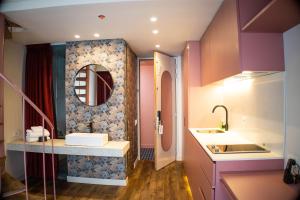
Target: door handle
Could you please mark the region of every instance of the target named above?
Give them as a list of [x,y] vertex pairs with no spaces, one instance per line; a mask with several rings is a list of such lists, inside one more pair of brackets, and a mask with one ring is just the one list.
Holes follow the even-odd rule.
[[157,117],[160,122],[161,120],[161,111],[159,109],[157,112]]
[[156,117],[155,128],[157,130],[159,130],[159,126],[161,125],[161,111],[157,111]]

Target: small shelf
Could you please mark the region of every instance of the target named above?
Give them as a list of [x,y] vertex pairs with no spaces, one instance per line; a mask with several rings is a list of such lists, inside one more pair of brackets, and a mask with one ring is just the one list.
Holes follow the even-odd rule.
[[292,0],[272,0],[257,14],[247,23],[242,27],[242,31],[251,32],[267,32],[282,33],[300,23],[300,5],[298,1]]

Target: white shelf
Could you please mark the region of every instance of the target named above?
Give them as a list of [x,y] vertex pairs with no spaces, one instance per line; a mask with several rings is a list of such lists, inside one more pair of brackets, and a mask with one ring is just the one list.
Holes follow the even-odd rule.
[[[53,144],[54,150],[54,154],[77,155],[94,156],[117,157],[122,157],[126,154],[129,149],[129,141],[110,141],[105,145],[101,147],[78,146],[71,146],[65,145],[65,140],[63,139],[55,139],[53,140],[54,146]],[[26,143],[25,148],[26,146],[26,152],[44,153],[43,152],[43,143],[41,142],[32,142],[30,143]],[[6,149],[12,151],[24,151],[24,144],[22,140],[17,140],[6,144]],[[50,154],[52,151],[51,142],[52,144],[51,140],[48,140],[45,144],[45,153]]]

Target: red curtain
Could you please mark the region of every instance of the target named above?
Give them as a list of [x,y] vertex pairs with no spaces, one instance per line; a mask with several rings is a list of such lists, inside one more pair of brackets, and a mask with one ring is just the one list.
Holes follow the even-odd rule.
[[[99,78],[97,78],[97,105],[103,104],[103,103],[107,101],[107,100],[110,96],[110,92],[111,93],[107,85]],[[112,87],[113,87],[113,80],[110,74],[110,72],[106,71],[98,71],[97,74],[101,76],[106,82],[106,83]]]
[[[54,125],[54,110],[52,80],[52,50],[50,44],[38,44],[36,45],[28,45],[27,48],[26,62],[25,75],[25,93],[45,114],[50,120]],[[29,177],[42,178],[43,176],[43,169],[42,154],[38,153],[27,153],[27,168]],[[26,104],[25,111],[25,123],[26,129],[30,129],[31,126],[35,126],[42,125],[42,119],[40,115],[28,104]],[[46,155],[46,175],[47,179],[52,178],[52,162],[51,155]],[[55,155],[55,171],[57,171],[57,158]],[[50,128],[45,121],[45,126],[50,132]],[[57,136],[55,130],[54,132],[54,138],[58,137]]]

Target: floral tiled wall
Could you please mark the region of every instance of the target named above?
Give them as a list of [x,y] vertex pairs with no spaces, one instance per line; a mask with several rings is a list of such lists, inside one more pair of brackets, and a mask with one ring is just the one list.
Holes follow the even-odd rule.
[[136,61],[137,63],[136,57],[130,48],[127,45],[126,52],[126,85],[125,89],[126,93],[125,98],[126,96],[126,104],[125,102],[126,110],[127,132],[127,140],[131,141],[130,145],[130,149],[128,153],[128,163],[127,161],[128,166],[127,168],[129,173],[133,169],[133,165],[135,160],[136,160],[138,151],[137,146],[137,127],[135,123],[135,121],[137,117],[137,84],[136,85],[137,76]]
[[[109,133],[109,140],[117,141],[130,139],[127,134],[126,103],[126,58],[127,60],[126,52],[130,53],[132,58],[135,59],[135,54],[131,51],[125,51],[129,47],[123,39],[116,39],[114,40],[100,40],[90,41],[68,42],[66,46],[66,75],[65,79],[66,93],[66,128],[67,134],[73,132],[85,132],[89,122],[93,122],[94,132]],[[114,82],[114,87],[113,94],[107,102],[98,106],[88,106],[79,101],[74,90],[74,80],[77,70],[89,64],[98,64],[103,66],[110,71]],[[124,179],[126,176],[126,158],[91,157],[81,156],[68,156],[68,172],[69,176],[74,176],[98,178],[102,177],[118,179]],[[91,164],[93,165],[93,170],[88,166]],[[131,140],[130,143],[136,143]]]

